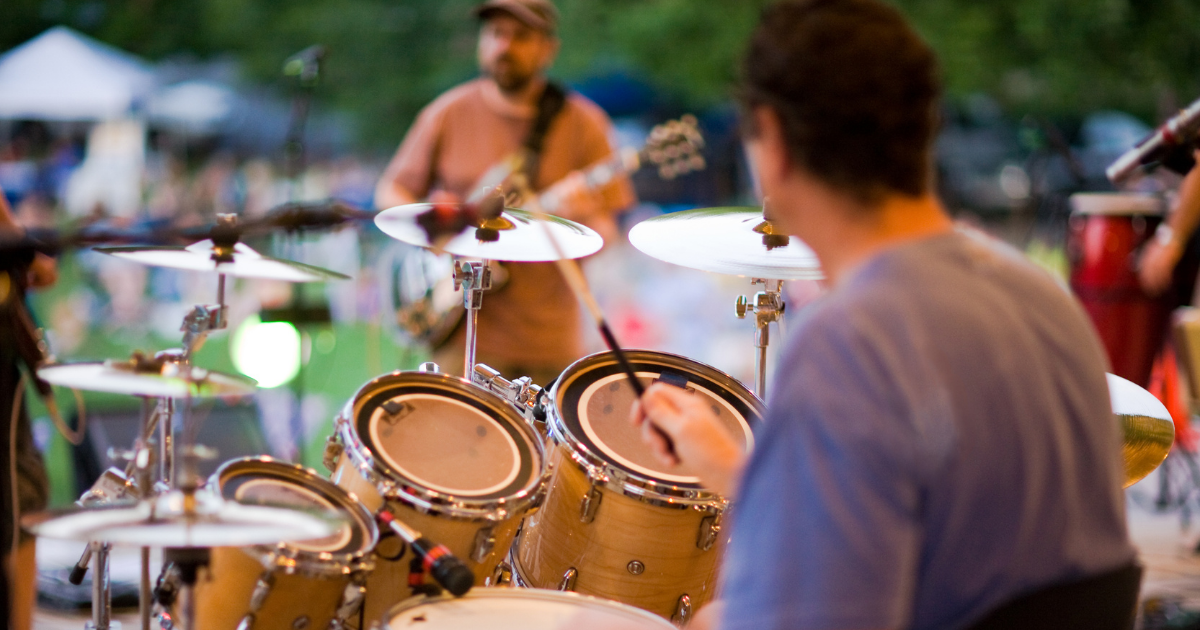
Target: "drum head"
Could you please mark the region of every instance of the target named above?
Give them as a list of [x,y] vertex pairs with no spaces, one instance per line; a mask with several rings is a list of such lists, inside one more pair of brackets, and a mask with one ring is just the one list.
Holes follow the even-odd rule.
[[370,550],[377,541],[377,530],[365,508],[350,495],[331,482],[299,466],[266,458],[248,458],[225,463],[216,474],[222,497],[244,504],[292,507],[309,510],[331,510],[341,513],[345,523],[338,531],[328,537],[300,542],[288,542],[289,545],[305,552],[339,554],[360,554]]
[[[698,472],[684,467],[669,469],[661,464],[642,440],[640,431],[628,421],[635,396],[627,378],[610,352],[588,356],[569,367],[554,386],[553,400],[558,411],[558,421],[578,449],[581,445],[587,452],[628,473],[656,481],[680,486],[701,488]],[[711,367],[676,355],[644,351],[627,352],[629,360],[644,386],[659,381],[682,387],[705,401],[730,433],[749,451],[753,446],[752,428],[761,418],[761,404],[748,390],[734,379]]]
[[454,378],[436,374],[396,373],[373,381],[361,390],[354,403],[355,424],[359,437],[374,456],[375,465],[390,477],[420,488],[459,498],[484,501],[509,497],[535,486],[542,472],[541,451],[535,446],[533,433],[519,415],[493,394]]
[[475,589],[462,598],[411,599],[396,606],[384,617],[387,630],[397,630],[418,627],[428,630],[475,630],[482,627],[491,630],[554,630],[560,628],[637,627],[658,627],[669,630],[675,627],[664,619],[645,611],[621,603],[571,593],[536,589]]

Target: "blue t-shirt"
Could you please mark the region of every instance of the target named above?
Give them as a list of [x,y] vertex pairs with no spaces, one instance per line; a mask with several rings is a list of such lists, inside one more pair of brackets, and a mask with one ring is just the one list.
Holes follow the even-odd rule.
[[1105,378],[1106,360],[1089,320],[1061,286],[1014,251],[981,238],[955,232],[893,247],[868,261],[804,315],[792,333],[769,398],[767,415],[733,512],[734,529],[724,571],[725,629],[959,628],[1015,596],[1040,587],[1117,568],[1135,557],[1125,526],[1118,424],[1112,416]]

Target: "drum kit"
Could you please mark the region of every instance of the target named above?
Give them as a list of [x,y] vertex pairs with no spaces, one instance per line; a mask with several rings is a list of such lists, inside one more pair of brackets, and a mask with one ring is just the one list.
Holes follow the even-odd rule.
[[[123,469],[110,468],[71,510],[29,515],[22,524],[37,535],[89,542],[73,576],[81,579],[90,559],[93,567],[93,617],[88,628],[112,629],[107,556],[112,544],[143,547],[141,627],[226,629],[405,628],[420,622],[427,627],[555,628],[575,624],[634,622],[650,627],[684,623],[715,595],[721,553],[728,541],[728,500],[703,486],[699,470],[663,466],[627,419],[639,388],[660,381],[700,396],[748,452],[763,416],[769,324],[781,320],[783,281],[821,278],[818,260],[800,241],[782,234],[756,208],[716,208],[668,214],[639,224],[629,233],[633,245],[657,259],[706,271],[746,276],[765,290],[736,302],[737,317],[755,316],[756,393],[722,371],[681,356],[646,350],[600,352],[575,361],[548,388],[475,362],[476,319],[489,283],[489,261],[549,261],[588,256],[603,245],[599,234],[574,222],[510,208],[437,245],[458,257],[453,270],[467,313],[466,379],[444,374],[434,364],[378,376],[361,387],[338,414],[323,457],[330,476],[264,456],[228,461],[205,483],[196,476],[196,461],[212,454],[192,441],[190,406],[194,398],[250,394],[255,382],[191,365],[193,352],[208,333],[226,327],[226,276],[308,282],[338,279],[334,272],[260,255],[244,244],[202,242],[186,247],[111,247],[98,250],[144,264],[218,273],[216,304],[197,305],[184,319],[182,347],[118,362],[45,364],[37,374],[52,384],[142,397],[143,426]],[[435,245],[418,223],[431,205],[413,204],[382,211],[375,224],[389,236],[421,248]],[[1163,413],[1125,395],[1122,417],[1160,431]],[[1139,474],[1152,470],[1160,439],[1142,443]],[[164,565],[152,590],[148,547],[164,548]],[[182,441],[172,430],[182,410]]]

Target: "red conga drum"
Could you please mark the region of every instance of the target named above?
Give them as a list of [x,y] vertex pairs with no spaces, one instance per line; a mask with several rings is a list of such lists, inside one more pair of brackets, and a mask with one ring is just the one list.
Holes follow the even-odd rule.
[[1149,296],[1141,289],[1136,272],[1141,247],[1154,233],[1164,214],[1164,203],[1161,198],[1148,194],[1080,193],[1071,196],[1072,214],[1069,223],[1067,249],[1071,267],[1070,286],[1089,314],[1107,351],[1113,373],[1144,387],[1148,386],[1153,362],[1164,342],[1173,303],[1169,293],[1158,297]]

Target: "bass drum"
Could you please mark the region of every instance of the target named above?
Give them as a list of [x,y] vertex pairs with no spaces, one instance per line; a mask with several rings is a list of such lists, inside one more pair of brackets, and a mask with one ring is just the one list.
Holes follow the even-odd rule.
[[[362,387],[338,417],[326,458],[336,484],[357,495],[372,513],[385,508],[432,540],[444,545],[474,571],[477,585],[490,585],[510,572],[504,561],[523,516],[540,500],[545,490],[546,472],[542,443],[532,428],[502,399],[461,379],[438,373],[397,372],[376,378]],[[366,619],[379,620],[390,607],[414,593],[407,583],[412,554],[397,537],[385,536],[376,549],[376,569],[367,581]]]
[[673,630],[673,626],[662,619],[635,608],[610,601],[569,593],[535,590],[496,589],[472,591],[462,598],[426,598],[409,600],[391,609],[383,620],[385,630],[399,630],[417,627],[427,630],[474,630],[485,628],[492,630],[539,630],[620,628],[627,627]]
[[[546,426],[554,444],[549,456],[553,473],[542,509],[526,518],[514,551],[514,575],[519,584],[539,588],[569,590],[631,604],[682,624],[715,593],[720,555],[728,537],[721,527],[726,500],[703,486],[696,470],[664,468],[641,440],[640,432],[628,420],[635,395],[613,354],[608,351],[583,358],[567,368],[551,389]],[[752,428],[760,421],[764,409],[759,399],[733,378],[709,366],[675,355],[646,351],[628,351],[628,359],[644,384],[662,380],[704,398],[748,452],[753,446]]]
[[251,505],[257,504],[337,511],[346,523],[331,536],[317,540],[244,548],[225,547],[212,549],[208,579],[200,579],[195,588],[196,627],[216,630],[320,628],[341,629],[352,618],[356,626],[367,576],[373,568],[371,551],[380,538],[373,516],[353,496],[307,468],[263,457],[232,460],[221,466],[208,483],[225,499]]

